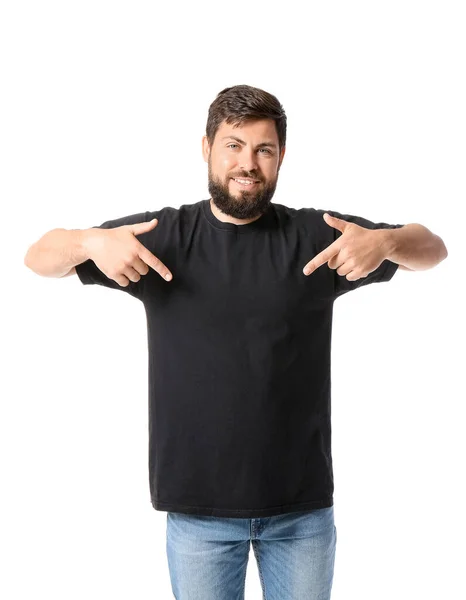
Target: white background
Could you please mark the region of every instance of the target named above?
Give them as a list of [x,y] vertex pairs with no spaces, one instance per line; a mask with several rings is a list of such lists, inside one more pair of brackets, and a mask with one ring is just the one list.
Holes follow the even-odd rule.
[[[129,214],[208,199],[207,168],[200,151],[209,105],[224,87],[246,83],[277,95],[288,115],[287,149],[274,201],[293,207],[311,206],[393,223],[419,222],[443,238],[450,256],[433,269],[411,273],[399,270],[390,282],[365,287],[336,300],[333,331],[332,404],[336,523],[338,539],[332,600],[465,598],[464,565],[465,512],[464,467],[464,301],[463,297],[465,200],[465,20],[460,1],[323,2],[308,4],[304,15],[295,3],[163,3],[130,1],[3,1],[0,15],[1,103],[2,308],[1,473],[0,545],[2,570],[0,596],[6,599],[172,599],[165,549],[166,513],[153,510],[149,495],[147,444],[147,349],[144,306],[129,295],[96,286],[83,286],[75,276],[63,280],[39,277],[22,264],[28,247],[53,227],[86,228]],[[261,598],[257,567],[251,550],[245,600]]]

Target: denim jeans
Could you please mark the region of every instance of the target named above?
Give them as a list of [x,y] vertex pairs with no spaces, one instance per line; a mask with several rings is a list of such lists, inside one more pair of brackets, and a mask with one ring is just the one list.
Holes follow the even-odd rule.
[[333,506],[331,507],[258,518],[227,518],[167,512],[167,532],[166,547],[172,591],[176,600],[244,600],[246,572],[251,541],[257,564],[264,600],[329,600],[332,586],[336,544],[336,531]]

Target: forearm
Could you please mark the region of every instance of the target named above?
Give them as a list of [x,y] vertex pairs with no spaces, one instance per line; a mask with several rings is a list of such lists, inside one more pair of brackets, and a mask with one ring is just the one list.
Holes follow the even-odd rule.
[[54,229],[48,232],[28,249],[24,259],[24,264],[36,273],[43,276],[50,277],[61,277],[67,273],[73,267],[87,260],[89,256],[86,242],[88,238],[90,230],[78,230]]
[[434,267],[448,256],[448,252],[442,239],[438,236],[422,225],[415,223],[410,223],[401,228],[395,229],[386,229],[380,230],[384,240],[385,254],[385,258],[393,262],[404,266],[412,270],[425,270]]

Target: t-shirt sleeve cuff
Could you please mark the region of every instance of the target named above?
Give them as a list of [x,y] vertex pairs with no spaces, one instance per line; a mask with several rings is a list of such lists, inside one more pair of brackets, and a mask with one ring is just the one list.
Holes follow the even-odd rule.
[[95,283],[93,279],[88,271],[90,260],[89,258],[88,260],[75,266],[76,272],[82,284],[87,285]]
[[381,282],[387,282],[391,280],[397,270],[398,270],[399,264],[398,264],[387,259],[385,261],[387,264],[380,279],[378,280]]

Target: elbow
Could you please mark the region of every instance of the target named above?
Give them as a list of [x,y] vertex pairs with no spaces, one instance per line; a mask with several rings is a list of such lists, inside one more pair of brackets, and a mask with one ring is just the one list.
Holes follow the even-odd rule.
[[36,244],[32,244],[29,248],[24,257],[24,265],[36,274],[41,275],[40,271],[40,267],[38,263],[38,258]]
[[438,240],[439,250],[439,262],[443,261],[444,260],[448,257],[448,251],[445,244],[442,239],[438,236],[437,235]]
[[24,257],[24,265],[27,267],[32,270],[31,259],[31,252],[32,246],[31,246],[26,253]]

